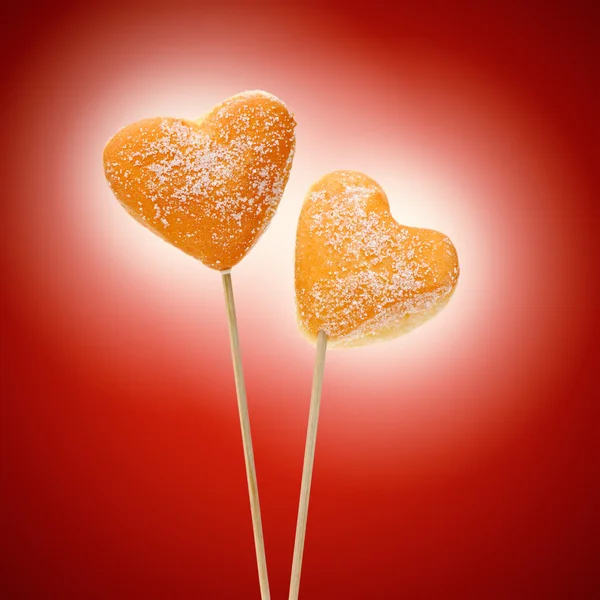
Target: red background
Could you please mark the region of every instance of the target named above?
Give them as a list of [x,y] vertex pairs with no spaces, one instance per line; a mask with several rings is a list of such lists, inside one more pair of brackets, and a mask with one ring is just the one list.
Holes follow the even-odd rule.
[[225,97],[244,89],[265,88],[287,101],[298,122],[298,150],[290,183],[272,227],[234,274],[273,598],[287,597],[314,350],[297,333],[293,316],[293,233],[303,195],[312,181],[333,168],[357,168],[376,178],[388,192],[394,216],[406,224],[438,228],[452,237],[461,259],[461,283],[450,305],[431,323],[395,342],[328,355],[301,592],[302,598],[593,598],[599,593],[598,570],[598,296],[597,273],[598,96],[595,90],[598,20],[589,3],[426,3],[393,7],[376,0],[360,4],[171,3],[24,5],[5,18],[2,46],[3,294],[1,437],[3,598],[259,598],[238,420],[219,277],[140,228],[117,205],[104,181],[100,158],[103,144],[118,128],[134,120],[159,114],[194,118]]

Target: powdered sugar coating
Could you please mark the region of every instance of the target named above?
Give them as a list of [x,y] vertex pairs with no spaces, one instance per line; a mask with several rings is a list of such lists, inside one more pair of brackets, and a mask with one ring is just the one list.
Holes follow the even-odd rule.
[[217,270],[229,269],[245,256],[269,224],[276,210],[288,179],[295,148],[294,121],[286,106],[277,98],[264,92],[246,92],[232,97],[217,106],[199,122],[170,118],[149,119],[135,123],[123,129],[109,141],[104,153],[105,174],[113,192],[134,218],[175,246]]
[[298,226],[296,248],[296,302],[300,327],[313,342],[319,330],[326,332],[330,345],[351,346],[392,337],[410,330],[437,312],[449,299],[457,283],[459,272],[456,250],[447,237],[435,231],[401,226],[392,218],[385,193],[376,182],[364,175],[353,171],[338,171],[325,176],[311,188],[303,206]]

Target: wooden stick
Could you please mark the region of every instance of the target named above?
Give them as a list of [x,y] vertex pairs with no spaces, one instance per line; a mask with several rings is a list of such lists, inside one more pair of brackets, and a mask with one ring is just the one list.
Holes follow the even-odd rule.
[[233,291],[230,271],[222,271],[222,278],[228,319],[231,349],[241,428],[250,503],[261,595],[262,600],[270,600],[270,593],[268,579],[264,541],[261,518],[256,474],[246,393],[242,364]]
[[309,417],[301,487],[292,569],[290,585],[289,600],[297,600],[299,593],[301,570],[307,523],[309,500],[314,461],[316,440],[320,406],[327,342],[327,336],[322,330],[318,333]]

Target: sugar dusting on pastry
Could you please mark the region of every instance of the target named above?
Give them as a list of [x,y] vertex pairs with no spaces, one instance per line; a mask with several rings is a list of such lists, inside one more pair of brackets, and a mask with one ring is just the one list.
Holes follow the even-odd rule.
[[137,220],[174,245],[213,268],[221,270],[231,268],[248,252],[269,224],[278,205],[288,179],[295,148],[294,120],[286,106],[277,98],[264,92],[245,92],[230,98],[217,106],[198,123],[182,119],[168,118],[147,119],[126,127],[110,140],[104,154],[106,177],[117,198]]
[[328,335],[330,345],[353,346],[395,336],[410,330],[437,312],[449,299],[457,283],[459,271],[456,252],[448,237],[435,231],[401,226],[390,215],[388,202],[384,192],[372,179],[354,171],[338,171],[325,176],[311,188],[303,206],[298,226],[296,250],[296,297],[298,317],[302,329],[313,341],[320,328]]

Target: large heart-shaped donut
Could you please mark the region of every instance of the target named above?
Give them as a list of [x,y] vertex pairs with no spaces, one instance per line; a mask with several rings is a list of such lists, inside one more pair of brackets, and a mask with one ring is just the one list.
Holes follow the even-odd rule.
[[436,231],[399,225],[391,216],[388,201],[384,191],[376,182],[365,175],[352,171],[338,171],[326,175],[311,187],[303,205],[297,231],[295,269],[295,282],[297,313],[300,328],[313,343],[320,329],[327,333],[329,345],[354,346],[396,336],[413,328],[431,317],[448,302],[457,284],[459,273],[457,253],[449,238]]
[[214,108],[198,122],[173,118],[158,118],[142,120],[123,128],[109,141],[104,151],[104,162],[106,177],[116,197],[135,219],[170,243],[214,269],[227,270],[239,262],[248,252],[269,224],[279,203],[289,176],[295,145],[293,116],[279,99],[265,92],[255,91],[235,95]]

